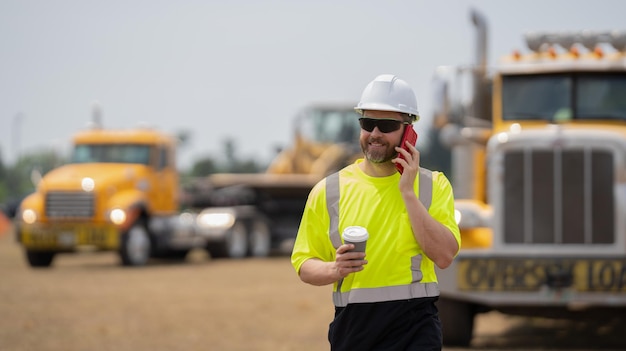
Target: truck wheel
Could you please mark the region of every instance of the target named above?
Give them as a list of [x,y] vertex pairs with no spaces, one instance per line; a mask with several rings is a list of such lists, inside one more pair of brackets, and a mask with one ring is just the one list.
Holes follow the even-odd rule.
[[257,220],[252,223],[252,227],[249,236],[249,252],[250,256],[257,257],[268,257],[271,247],[271,237],[269,228],[266,222],[261,220]]
[[120,256],[123,266],[141,266],[145,265],[150,257],[151,249],[151,243],[149,235],[141,220],[133,224],[131,228],[121,236]]
[[439,316],[442,323],[443,333],[443,344],[449,346],[468,347],[471,341],[473,330],[475,310],[472,304],[450,299],[440,297],[437,305],[439,312]]
[[55,256],[55,252],[47,251],[35,251],[27,250],[26,253],[27,260],[30,266],[35,268],[50,267]]
[[209,242],[207,248],[212,258],[233,258],[238,259],[246,256],[248,249],[248,234],[245,226],[242,222],[237,221],[226,235],[222,239]]

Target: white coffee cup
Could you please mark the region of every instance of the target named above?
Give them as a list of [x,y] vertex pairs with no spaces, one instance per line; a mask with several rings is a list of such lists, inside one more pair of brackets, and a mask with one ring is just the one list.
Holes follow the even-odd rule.
[[367,239],[368,241],[369,235],[367,229],[363,227],[359,226],[350,226],[345,228],[342,234],[343,239],[345,244],[352,244],[356,247],[350,251],[356,252],[365,252],[366,245]]

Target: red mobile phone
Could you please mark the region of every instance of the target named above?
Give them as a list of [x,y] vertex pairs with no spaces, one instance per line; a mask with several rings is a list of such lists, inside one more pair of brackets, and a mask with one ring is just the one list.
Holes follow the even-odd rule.
[[[407,147],[405,142],[408,141],[413,145],[415,146],[417,139],[417,134],[414,129],[412,124],[408,124],[405,128],[400,146],[402,148],[410,152]],[[398,171],[402,174],[403,170],[403,166],[401,164],[397,163],[396,162],[396,167]],[[398,157],[404,159],[404,156],[400,153],[398,153]]]

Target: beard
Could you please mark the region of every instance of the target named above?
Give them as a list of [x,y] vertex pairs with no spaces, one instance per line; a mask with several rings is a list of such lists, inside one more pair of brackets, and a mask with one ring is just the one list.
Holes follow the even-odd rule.
[[[387,144],[382,140],[378,139],[371,138],[360,142],[361,149],[366,159],[371,162],[376,164],[388,162],[397,156],[397,152],[395,150],[395,146]],[[372,142],[377,142],[386,147],[384,149],[380,149],[372,150],[369,144]]]

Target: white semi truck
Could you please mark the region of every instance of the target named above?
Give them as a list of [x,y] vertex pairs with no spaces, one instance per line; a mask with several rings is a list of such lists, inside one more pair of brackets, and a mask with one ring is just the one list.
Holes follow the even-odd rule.
[[[441,131],[442,140],[452,148],[452,179],[463,242],[460,254],[450,268],[439,272],[441,295],[439,306],[444,328],[444,343],[448,345],[470,345],[475,314],[492,310],[513,314],[548,317],[573,318],[601,315],[606,319],[626,315],[626,32],[611,31],[601,32],[582,31],[565,33],[539,32],[526,34],[529,53],[516,52],[504,57],[495,68],[487,65],[487,24],[479,12],[473,12],[472,17],[478,33],[478,62],[470,68],[446,68],[439,71],[437,118],[446,122]],[[470,77],[469,99],[465,99],[468,91],[455,87],[454,83],[463,82],[463,77]]]

